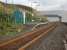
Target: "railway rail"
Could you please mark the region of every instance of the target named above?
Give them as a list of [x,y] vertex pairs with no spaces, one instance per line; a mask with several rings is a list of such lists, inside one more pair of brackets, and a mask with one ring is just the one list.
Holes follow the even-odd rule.
[[34,43],[43,36],[45,35],[52,30],[57,26],[56,23],[50,23],[50,25],[49,23],[47,27],[43,27],[37,30],[35,30],[31,32],[26,33],[24,36],[17,37],[11,40],[9,40],[1,44],[0,45],[0,50],[24,50]]

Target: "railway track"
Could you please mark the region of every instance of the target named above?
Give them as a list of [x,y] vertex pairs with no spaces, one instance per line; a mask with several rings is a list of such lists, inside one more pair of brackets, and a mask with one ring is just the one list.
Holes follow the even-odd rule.
[[52,23],[50,24],[46,27],[43,27],[37,30],[27,33],[23,36],[17,37],[16,38],[5,42],[1,44],[0,45],[0,50],[24,50],[34,43],[43,36],[45,35],[56,27],[56,23]]

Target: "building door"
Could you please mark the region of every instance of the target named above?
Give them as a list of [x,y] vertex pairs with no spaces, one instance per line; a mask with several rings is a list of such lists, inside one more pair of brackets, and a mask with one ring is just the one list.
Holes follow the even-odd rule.
[[15,19],[15,23],[18,24],[23,24],[23,14],[24,13],[20,12],[18,9],[14,11],[13,15]]

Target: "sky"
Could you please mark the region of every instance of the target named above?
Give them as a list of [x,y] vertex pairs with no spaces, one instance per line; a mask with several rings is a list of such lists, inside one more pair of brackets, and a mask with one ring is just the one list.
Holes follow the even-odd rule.
[[19,4],[29,6],[34,8],[35,9],[39,10],[39,11],[52,10],[63,10],[61,9],[66,10],[67,10],[67,5],[66,7],[67,3],[67,0],[0,0],[0,1],[5,2],[7,1],[7,3],[14,4]]
[[[67,0],[6,0],[0,0],[1,1],[6,3],[6,2],[7,1],[7,3],[8,3],[11,4],[16,4],[25,5],[33,8],[38,10],[39,11],[46,11],[59,10],[63,10],[67,11]],[[67,15],[63,15],[63,19],[65,19],[67,22],[67,16],[66,18]],[[64,17],[64,16],[65,16],[66,17]]]

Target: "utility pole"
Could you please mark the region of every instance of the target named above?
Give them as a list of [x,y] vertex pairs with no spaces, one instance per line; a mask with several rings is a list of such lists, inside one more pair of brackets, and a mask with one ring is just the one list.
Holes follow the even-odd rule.
[[[7,5],[7,0],[5,0],[5,4],[6,2],[4,10],[5,15],[8,15],[6,14],[8,13],[6,9],[7,7],[6,3]],[[6,22],[9,22],[7,20],[6,18]],[[6,17],[7,16],[5,16],[5,17]]]

